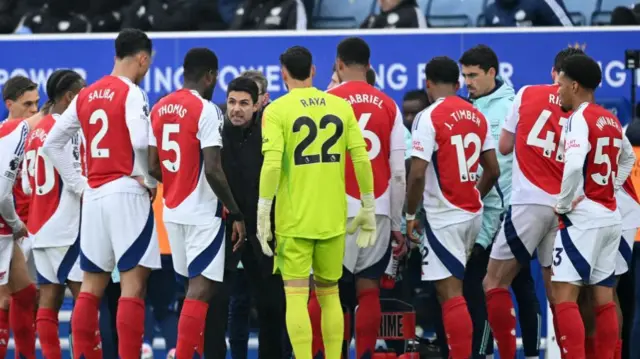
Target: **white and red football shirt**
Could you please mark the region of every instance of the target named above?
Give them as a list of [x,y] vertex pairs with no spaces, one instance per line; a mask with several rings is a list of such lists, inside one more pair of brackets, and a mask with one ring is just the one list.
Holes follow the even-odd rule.
[[618,210],[614,187],[616,182],[621,154],[626,154],[623,158],[627,159],[629,153],[634,154],[628,139],[622,134],[622,127],[618,119],[611,113],[599,105],[584,103],[578,107],[569,120],[566,128],[565,143],[565,165],[561,190],[556,208],[562,209],[570,208],[572,199],[583,194],[586,198],[578,204],[574,210],[568,213],[568,217],[577,228],[586,229],[620,224],[621,216]]
[[495,148],[487,120],[472,104],[457,96],[451,96],[446,98],[440,98],[415,118],[413,125],[413,147],[412,156],[417,157],[429,162],[426,175],[426,181],[423,201],[430,227],[439,228],[469,220],[482,213],[483,206],[479,192],[476,188],[479,159],[482,152]]
[[42,147],[60,173],[63,181],[77,193],[82,193],[85,185],[80,175],[67,160],[63,148],[80,128],[86,143],[86,164],[88,185],[91,190],[86,195],[101,195],[118,192],[125,192],[142,194],[147,191],[132,177],[142,177],[148,186],[155,187],[155,182],[148,173],[148,165],[147,161],[149,124],[147,98],[142,90],[126,77],[106,76],[93,84],[82,89],[67,109],[56,122]]
[[[374,177],[374,190],[376,214],[391,216],[391,176],[393,164],[391,155],[393,151],[402,151],[398,165],[404,168],[405,135],[402,114],[395,101],[379,90],[363,81],[349,81],[332,88],[327,92],[345,99],[351,104],[366,142]],[[355,217],[361,207],[360,198],[360,193],[354,169],[349,154],[347,155],[345,178],[348,208],[348,217]],[[399,215],[401,216],[401,207]]]
[[[77,239],[79,232],[80,210],[80,196],[68,189],[67,189],[58,172],[48,158],[41,150],[44,141],[59,115],[46,115],[29,134],[25,150],[25,160],[31,204],[27,227],[29,232],[35,238],[34,248],[60,247],[72,245]],[[67,159],[78,173],[82,172],[79,135],[77,133],[65,147]]]
[[633,182],[631,177],[628,177],[621,189],[616,191],[616,199],[622,219],[622,231],[638,228],[640,228],[640,201],[637,196]]
[[202,225],[210,223],[218,208],[218,201],[205,176],[202,149],[209,147],[222,147],[221,131],[223,123],[223,115],[217,106],[204,99],[195,91],[187,89],[181,89],[161,99],[153,108],[151,114],[151,130],[149,134],[149,145],[157,147],[162,173],[163,193],[164,203],[163,218],[165,222],[195,225]]
[[[5,183],[1,186],[8,193],[0,193],[0,200],[4,201],[10,199],[15,196],[16,181],[21,165],[23,158],[25,144],[29,130],[26,122],[22,120],[8,120],[0,124],[0,175]],[[6,220],[11,221],[19,220],[16,205],[12,199],[11,206],[13,208],[3,207],[9,203],[0,204],[3,213],[0,217],[0,235],[10,235],[14,232],[3,216],[6,215],[5,210],[11,212]],[[12,194],[11,198],[6,195]]]
[[523,87],[518,93],[515,99],[511,110],[504,124],[503,129],[515,135],[514,157],[512,173],[512,181],[511,204],[535,204],[555,206],[562,180],[562,173],[564,165],[564,133],[563,129],[567,122],[570,114],[563,111],[560,106],[558,93],[559,85],[533,85]]

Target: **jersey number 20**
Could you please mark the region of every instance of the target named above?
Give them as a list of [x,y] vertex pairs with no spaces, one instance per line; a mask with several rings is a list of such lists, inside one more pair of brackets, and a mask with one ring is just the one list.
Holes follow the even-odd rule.
[[339,140],[343,133],[343,121],[334,115],[325,115],[319,122],[320,129],[326,129],[329,124],[333,124],[335,128],[334,134],[327,139],[322,145],[321,150],[321,154],[317,154],[303,155],[304,151],[314,142],[318,134],[318,128],[315,123],[311,118],[304,116],[295,120],[293,124],[293,132],[297,133],[304,127],[308,127],[308,134],[296,147],[294,151],[294,161],[295,165],[302,165],[323,162],[339,162],[341,158],[340,153],[329,153],[329,149]]
[[[31,150],[26,153],[25,157],[27,168],[27,172],[30,177],[34,178],[35,188],[34,190],[37,195],[45,195],[51,191],[55,184],[54,168],[53,165],[46,156],[42,153],[40,147],[36,150]],[[42,185],[38,184],[38,174],[42,171],[44,171],[44,182]],[[44,169],[39,166],[38,158],[41,158],[44,165]]]

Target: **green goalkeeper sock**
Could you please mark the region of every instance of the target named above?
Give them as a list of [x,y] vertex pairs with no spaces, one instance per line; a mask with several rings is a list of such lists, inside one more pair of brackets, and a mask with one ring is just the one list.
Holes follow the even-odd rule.
[[287,328],[294,354],[296,359],[312,359],[312,334],[311,323],[308,311],[308,307],[309,287],[295,287],[285,286],[286,304],[286,322]]
[[342,346],[344,335],[344,319],[342,307],[340,302],[338,285],[327,287],[316,286],[316,293],[321,309],[321,316],[322,334],[324,345],[326,359],[340,359],[342,354]]

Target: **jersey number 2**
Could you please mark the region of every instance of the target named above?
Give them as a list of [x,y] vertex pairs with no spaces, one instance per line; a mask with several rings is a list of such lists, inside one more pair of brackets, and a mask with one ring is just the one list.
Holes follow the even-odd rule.
[[110,154],[110,150],[107,148],[100,148],[98,147],[100,143],[106,135],[108,130],[108,117],[106,112],[102,108],[94,111],[91,115],[89,119],[89,124],[94,125],[100,122],[101,126],[100,128],[91,141],[90,146],[90,153],[92,158],[109,158]]
[[[30,150],[25,155],[28,176],[34,178],[35,188],[34,190],[36,195],[45,195],[51,191],[55,184],[54,168],[52,163],[48,159],[41,151],[39,147],[38,150]],[[41,185],[38,184],[38,173],[43,170],[44,170],[44,183]],[[39,166],[38,158],[41,158],[44,165],[44,169]]]
[[340,153],[328,153],[329,149],[336,144],[343,133],[343,123],[336,115],[325,115],[319,122],[320,129],[326,129],[330,123],[335,126],[335,133],[327,139],[322,145],[321,154],[303,155],[304,151],[311,145],[318,135],[318,129],[315,122],[311,118],[304,116],[295,120],[293,124],[293,132],[299,132],[304,127],[308,127],[308,134],[296,147],[294,151],[294,161],[295,165],[300,165],[311,164],[321,162],[339,162],[341,158]]
[[[464,139],[462,135],[456,135],[451,137],[451,144],[455,146],[460,177],[460,182],[465,182],[469,181],[476,182],[476,173],[470,173],[470,169],[475,165],[479,158],[481,147],[481,138],[475,133],[469,133],[464,136]],[[472,143],[474,146],[473,152],[467,160],[465,151]]]

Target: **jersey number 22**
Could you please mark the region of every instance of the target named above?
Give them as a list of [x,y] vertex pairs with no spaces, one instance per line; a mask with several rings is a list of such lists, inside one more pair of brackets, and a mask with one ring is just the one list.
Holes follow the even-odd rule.
[[319,126],[322,130],[327,129],[330,123],[334,125],[335,131],[322,145],[321,150],[321,154],[315,154],[303,155],[304,151],[314,142],[318,134],[318,128],[315,122],[311,118],[304,116],[296,119],[293,124],[293,132],[297,133],[304,127],[308,127],[308,135],[298,144],[294,150],[294,161],[295,165],[303,165],[324,162],[339,162],[341,158],[340,153],[329,153],[329,149],[336,144],[342,135],[344,128],[342,120],[334,115],[324,115],[319,122]]

